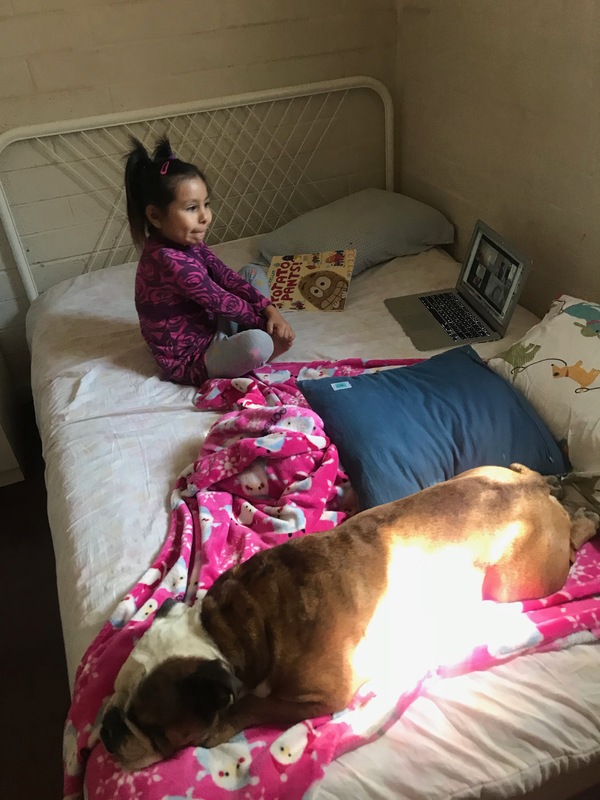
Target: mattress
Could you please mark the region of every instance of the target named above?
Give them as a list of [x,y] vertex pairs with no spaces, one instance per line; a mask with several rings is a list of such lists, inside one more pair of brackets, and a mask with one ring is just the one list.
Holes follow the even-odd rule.
[[[111,612],[159,552],[168,527],[170,491],[179,473],[196,457],[201,441],[218,415],[193,408],[194,389],[163,382],[140,335],[133,300],[135,265],[129,264],[79,276],[53,287],[33,302],[26,323],[32,355],[32,386],[46,469],[49,519],[54,545],[61,616],[71,686],[78,662]],[[430,686],[384,736],[332,762],[313,796],[320,798],[454,798],[565,797],[594,782],[593,774],[600,775],[600,647],[581,643],[563,651],[524,656],[490,670],[446,679]],[[297,340],[283,360],[300,361],[353,357],[386,359],[421,357],[382,304],[386,297],[455,285],[459,265],[442,250],[434,250],[393,260],[353,278],[346,310],[341,314],[290,313]],[[518,306],[505,340],[474,346],[484,358],[504,349],[537,321],[533,315]],[[221,258],[235,269],[252,260],[257,250],[254,238],[215,247]]]

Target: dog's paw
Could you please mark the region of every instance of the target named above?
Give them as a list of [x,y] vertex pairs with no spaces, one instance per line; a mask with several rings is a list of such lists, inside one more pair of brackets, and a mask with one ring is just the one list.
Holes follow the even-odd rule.
[[546,475],[548,476],[543,476],[548,486],[551,496],[555,497],[556,499],[561,500],[564,495],[564,488],[562,483],[558,477],[554,475]]
[[580,506],[567,509],[571,519],[570,549],[571,561],[575,561],[576,553],[582,546],[596,535],[600,529],[600,515],[592,510],[585,507]]
[[600,529],[600,514],[584,506],[573,504],[575,503],[565,503],[564,506],[568,512],[572,522],[580,522],[584,520],[587,520],[593,524],[596,530]]
[[584,518],[590,520],[594,524],[596,531],[600,531],[600,514],[587,508],[582,508],[577,509],[579,510],[576,513],[575,518],[579,517]]

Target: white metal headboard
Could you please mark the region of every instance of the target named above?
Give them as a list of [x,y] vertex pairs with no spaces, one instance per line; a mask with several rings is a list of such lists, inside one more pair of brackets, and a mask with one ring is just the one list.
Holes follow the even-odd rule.
[[152,149],[158,136],[167,134],[178,156],[206,170],[216,217],[207,240],[209,244],[268,232],[306,211],[368,186],[393,189],[393,117],[391,97],[382,83],[369,77],[355,77],[142,111],[18,129],[0,135],[0,217],[29,299],[65,278],[133,260],[137,257],[128,232],[123,185],[124,159],[133,134]]

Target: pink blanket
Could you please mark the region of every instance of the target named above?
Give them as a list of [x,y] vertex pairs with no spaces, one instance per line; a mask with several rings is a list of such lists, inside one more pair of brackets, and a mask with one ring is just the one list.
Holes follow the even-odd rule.
[[308,408],[294,381],[299,378],[354,374],[384,366],[409,364],[413,361],[365,362],[356,359],[333,363],[279,364],[259,370],[252,378],[208,381],[196,397],[198,408],[228,410],[212,428],[195,463],[183,472],[173,492],[171,521],[165,545],[156,560],[120,604],[87,651],[78,670],[71,709],[65,727],[65,798],[82,798],[84,784],[91,799],[206,800],[225,797],[254,798],[301,798],[322,776],[326,765],[343,753],[380,735],[400,716],[425,682],[450,674],[485,668],[526,652],[560,648],[600,636],[600,546],[596,539],[581,550],[563,591],[543,600],[511,604],[483,603],[468,624],[454,625],[454,631],[468,629],[469,637],[434,652],[423,646],[423,630],[430,630],[428,613],[438,617],[436,630],[447,627],[443,587],[429,593],[429,604],[420,603],[415,618],[416,644],[404,639],[407,654],[420,653],[405,675],[399,676],[391,694],[364,687],[347,710],[333,716],[305,722],[285,730],[253,728],[215,749],[187,748],[171,759],[135,773],[122,772],[100,743],[99,730],[103,709],[112,692],[115,677],[134,644],[151,623],[155,611],[168,596],[191,602],[204,594],[221,571],[286,538],[309,534],[336,526],[353,510],[352,493],[319,417]]

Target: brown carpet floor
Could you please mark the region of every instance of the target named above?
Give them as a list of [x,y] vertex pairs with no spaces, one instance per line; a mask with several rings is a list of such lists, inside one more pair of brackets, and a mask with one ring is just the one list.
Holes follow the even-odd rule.
[[[62,796],[62,729],[69,705],[69,692],[55,582],[54,558],[46,511],[46,493],[43,478],[43,462],[32,416],[29,412],[27,428],[30,432],[25,450],[25,481],[0,489],[0,559],[2,579],[0,583],[0,642],[0,706],[1,714],[0,737],[1,768],[0,773],[0,799],[5,800],[59,800]],[[572,800],[600,800],[600,785],[576,796]]]

